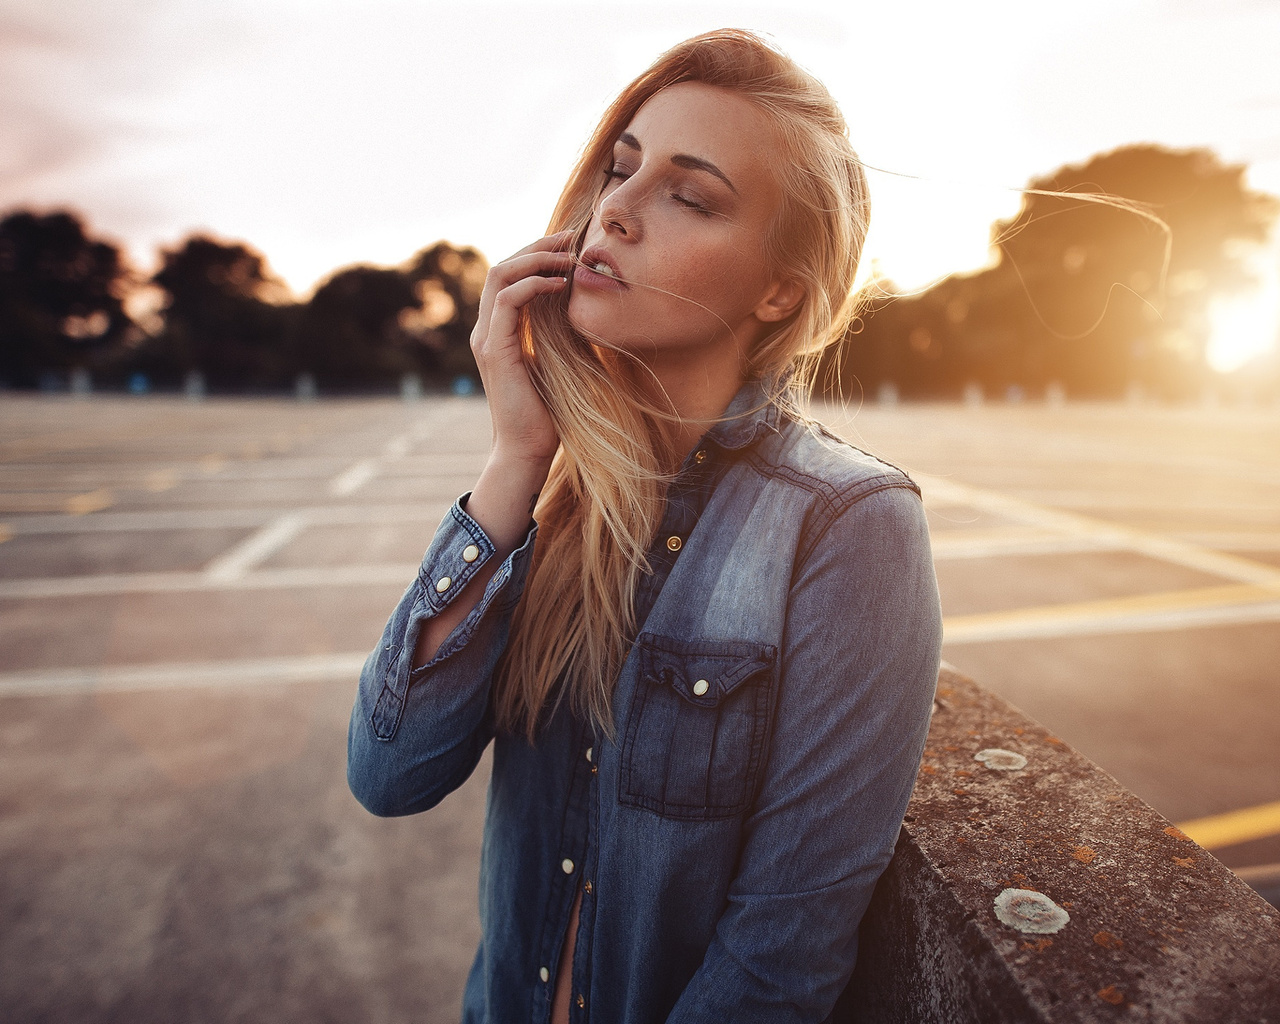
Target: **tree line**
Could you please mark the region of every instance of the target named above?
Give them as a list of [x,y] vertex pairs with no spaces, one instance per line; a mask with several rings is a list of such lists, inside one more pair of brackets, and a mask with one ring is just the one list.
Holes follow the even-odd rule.
[[[1209,150],[1136,145],[1116,149],[1030,182],[1017,215],[992,226],[993,265],[977,272],[953,275],[918,293],[903,293],[889,280],[874,281],[859,321],[821,367],[828,386],[849,398],[878,391],[923,398],[951,398],[976,391],[990,395],[1059,393],[1108,399],[1136,389],[1174,400],[1204,392],[1212,299],[1250,286],[1245,257],[1248,247],[1264,242],[1280,203],[1246,186],[1243,166],[1224,163]],[[149,278],[132,271],[117,246],[93,236],[75,213],[15,211],[0,219],[0,386],[23,388],[56,386],[78,370],[111,387],[141,378],[159,388],[177,388],[194,375],[212,392],[270,392],[290,389],[302,374],[325,393],[384,391],[411,374],[429,387],[479,383],[468,344],[488,263],[477,250],[438,241],[395,268],[358,264],[335,271],[304,301],[296,301],[260,254],[244,243],[196,234],[161,255],[159,268]],[[1280,392],[1275,357],[1248,370],[1248,386]],[[1090,202],[1071,193],[1117,197],[1128,204]]]
[[307,301],[296,302],[262,256],[246,244],[195,234],[161,255],[159,268],[147,278],[131,270],[117,246],[91,236],[80,218],[67,210],[43,214],[19,209],[0,220],[0,383],[12,388],[61,388],[74,372],[90,373],[95,384],[119,387],[142,379],[148,388],[177,389],[197,379],[201,391],[267,393],[291,389],[302,376],[327,394],[385,390],[410,375],[426,386],[473,388],[479,377],[468,345],[488,264],[478,250],[440,242],[423,249],[397,268],[358,264],[338,270],[321,283]]
[[[863,313],[851,336],[827,357],[823,377],[850,398],[889,387],[910,398],[949,398],[971,391],[989,395],[1057,393],[1090,398],[1114,398],[1137,391],[1174,401],[1202,396],[1211,381],[1224,388],[1280,395],[1280,369],[1275,354],[1227,381],[1206,364],[1213,300],[1257,286],[1247,271],[1248,250],[1264,242],[1280,205],[1274,197],[1246,187],[1244,166],[1225,164],[1207,149],[1171,150],[1153,145],[1131,145],[1030,181],[1016,216],[993,224],[990,241],[997,258],[986,270],[950,276],[917,294],[901,294],[891,281],[874,282]],[[1103,194],[1129,202],[1112,205],[1072,197],[1071,193]]]

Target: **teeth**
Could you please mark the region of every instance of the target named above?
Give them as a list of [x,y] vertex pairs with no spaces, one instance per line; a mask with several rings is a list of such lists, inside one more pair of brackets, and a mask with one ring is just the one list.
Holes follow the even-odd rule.
[[596,272],[606,276],[614,276],[613,269],[607,264],[602,261],[596,263],[592,269]]

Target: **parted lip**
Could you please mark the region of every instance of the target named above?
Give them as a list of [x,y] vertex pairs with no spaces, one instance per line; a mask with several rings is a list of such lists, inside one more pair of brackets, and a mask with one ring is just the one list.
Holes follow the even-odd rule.
[[583,251],[580,258],[581,264],[594,272],[595,265],[602,263],[608,266],[612,272],[612,279],[625,287],[625,281],[622,280],[619,268],[613,257],[605,250],[597,246],[592,246]]

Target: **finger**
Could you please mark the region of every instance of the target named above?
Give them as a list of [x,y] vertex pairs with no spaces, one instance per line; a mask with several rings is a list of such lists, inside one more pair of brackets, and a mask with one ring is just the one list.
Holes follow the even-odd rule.
[[564,272],[570,267],[574,259],[573,253],[566,251],[537,250],[524,255],[516,256],[491,268],[482,292],[477,322],[481,324],[487,323],[492,311],[494,299],[498,292],[519,280],[550,271]]
[[524,247],[512,255],[508,260],[536,251],[564,250],[572,243],[575,232],[570,228],[562,231],[549,234]]
[[563,277],[546,277],[534,276],[522,279],[501,290],[495,298],[490,324],[489,336],[497,338],[515,337],[520,309],[538,295],[554,293],[564,288],[567,279]]

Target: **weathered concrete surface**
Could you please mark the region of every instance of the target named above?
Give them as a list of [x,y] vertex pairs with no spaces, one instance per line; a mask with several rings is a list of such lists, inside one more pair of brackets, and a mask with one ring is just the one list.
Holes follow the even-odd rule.
[[[864,922],[858,971],[837,1019],[846,1022],[934,1022],[988,1024],[1037,1021],[1280,1022],[1280,914],[1224,866],[1084,757],[1001,699],[944,666],[928,748],[896,853]],[[1070,915],[1060,930],[1024,931],[1000,922],[995,899],[1006,889],[1033,890],[1046,896]],[[994,748],[1026,757],[1021,769],[995,770],[974,755]]]

